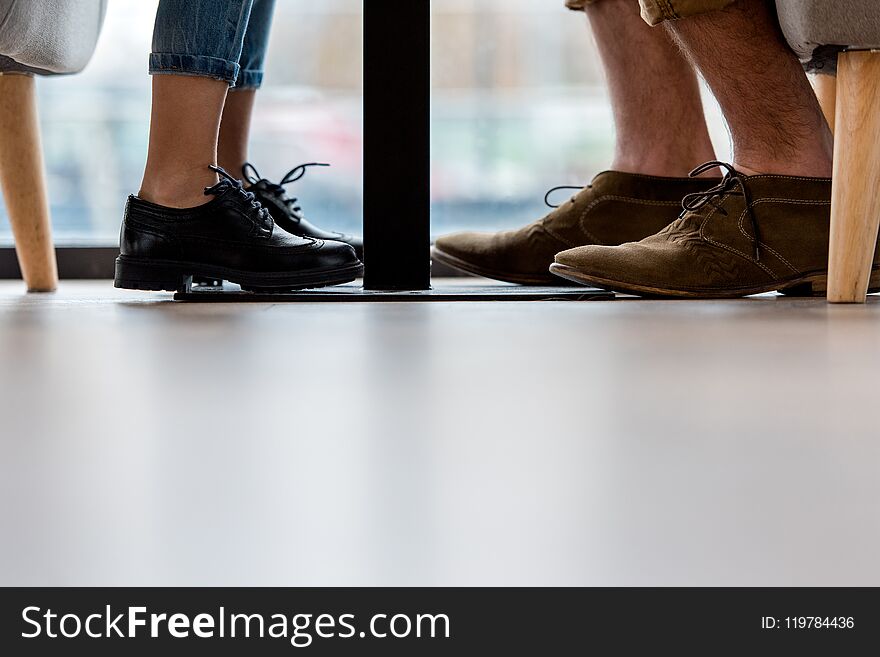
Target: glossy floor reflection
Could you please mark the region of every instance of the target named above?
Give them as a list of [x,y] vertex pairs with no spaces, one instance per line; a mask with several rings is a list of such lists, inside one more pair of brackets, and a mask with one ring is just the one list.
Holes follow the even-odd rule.
[[174,305],[167,296],[116,292],[106,283],[69,283],[54,297],[24,297],[15,282],[0,285],[0,529],[0,585],[880,585],[880,432],[876,416],[880,353],[880,299],[861,307],[830,307],[820,301],[764,297],[742,301],[690,302],[639,301],[436,304]]

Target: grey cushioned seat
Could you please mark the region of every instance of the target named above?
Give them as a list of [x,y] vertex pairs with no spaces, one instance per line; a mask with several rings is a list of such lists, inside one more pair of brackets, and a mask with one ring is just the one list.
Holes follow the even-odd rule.
[[880,48],[880,0],[776,0],[780,24],[789,43],[809,70],[813,70],[831,73],[835,72],[837,54],[846,48],[867,49]]
[[81,71],[92,56],[103,23],[107,0],[0,0],[0,72],[27,72],[41,74],[67,74]]

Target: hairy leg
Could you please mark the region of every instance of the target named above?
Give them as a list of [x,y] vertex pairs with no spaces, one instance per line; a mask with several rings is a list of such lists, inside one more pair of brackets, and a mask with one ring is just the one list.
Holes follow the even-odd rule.
[[616,126],[616,143],[613,169],[626,172],[667,176],[684,176],[699,164],[715,158],[705,119],[697,77],[692,67],[665,30],[648,26],[640,17],[638,4],[632,0],[604,0],[587,6],[586,11],[606,74]]
[[223,81],[198,76],[156,75],[153,79],[153,99],[148,157],[139,197],[164,206],[180,208],[194,207],[210,200],[203,193],[204,188],[217,183],[217,176],[208,166],[217,162],[217,146],[219,126],[229,85]]
[[833,142],[830,130],[805,73],[782,36],[774,10],[766,0],[740,0],[726,9],[666,23],[666,29],[673,35],[704,77],[720,104],[730,129],[736,167],[746,173],[775,173],[820,177],[831,176]]
[[224,109],[219,133],[218,152],[219,165],[235,177],[240,175],[244,164],[248,161],[248,146],[253,109],[257,91],[253,89],[233,90],[228,95]]

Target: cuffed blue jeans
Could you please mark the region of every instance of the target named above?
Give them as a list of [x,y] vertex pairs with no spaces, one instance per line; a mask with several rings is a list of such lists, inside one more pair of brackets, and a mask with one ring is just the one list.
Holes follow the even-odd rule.
[[225,81],[237,89],[255,89],[261,87],[265,59],[275,0],[160,0],[154,28],[152,49],[149,65],[150,74],[163,74],[201,76]]

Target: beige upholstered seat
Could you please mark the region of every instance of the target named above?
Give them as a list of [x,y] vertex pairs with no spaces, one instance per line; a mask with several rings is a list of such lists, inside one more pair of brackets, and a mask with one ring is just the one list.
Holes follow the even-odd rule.
[[94,51],[104,18],[107,0],[0,0],[0,71],[18,70],[46,74],[63,74],[79,72],[86,66]]
[[776,0],[780,25],[790,45],[810,70],[833,73],[836,69],[837,54],[846,48],[875,49],[880,48],[880,4],[875,0]]

